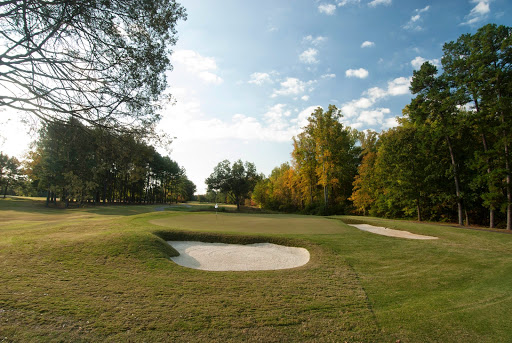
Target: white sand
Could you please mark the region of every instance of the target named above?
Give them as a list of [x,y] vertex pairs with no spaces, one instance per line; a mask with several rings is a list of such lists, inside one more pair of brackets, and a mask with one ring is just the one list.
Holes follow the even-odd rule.
[[384,227],[380,227],[374,226],[367,224],[347,224],[357,228],[361,230],[377,234],[386,236],[403,238],[412,239],[429,240],[427,239],[438,239],[438,237],[428,236],[416,234],[406,231],[390,229]]
[[203,270],[214,271],[238,271],[261,270],[272,270],[294,268],[304,265],[309,261],[310,257],[309,251],[303,248],[289,247],[268,243],[262,243],[245,245],[216,243],[209,243],[193,241],[168,241],[169,244],[181,254],[179,256],[170,258],[177,264],[186,267]]

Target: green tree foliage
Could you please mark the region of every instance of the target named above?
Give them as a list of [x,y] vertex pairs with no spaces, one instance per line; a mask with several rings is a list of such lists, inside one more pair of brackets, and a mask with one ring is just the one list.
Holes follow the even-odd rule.
[[20,166],[20,162],[14,157],[10,157],[0,152],[0,189],[5,199],[9,189],[13,189],[19,181],[21,177]]
[[208,191],[223,192],[231,196],[237,205],[237,210],[239,210],[241,202],[248,197],[250,192],[252,192],[260,177],[257,173],[255,165],[249,162],[243,162],[240,160],[234,162],[232,166],[228,160],[224,160],[215,167],[213,172],[205,181],[208,187]]
[[[482,194],[485,206],[489,208],[490,226],[494,228],[495,216],[495,211],[501,207],[506,208],[507,222],[507,229],[512,230],[512,192],[510,162],[510,133],[512,129],[512,121],[510,117],[512,98],[511,80],[512,76],[512,28],[488,24],[481,28],[473,35],[469,34],[461,35],[457,41],[446,43],[443,48],[444,54],[442,61],[446,76],[452,88],[456,89],[459,96],[472,105],[471,120],[482,144],[481,149],[475,152],[476,162],[484,173],[479,173],[479,184],[485,185],[487,189]],[[501,195],[503,188],[507,196],[504,202]]]
[[32,152],[28,170],[29,177],[36,182],[38,188],[47,191],[47,203],[56,202],[58,197],[68,205],[69,201],[75,201],[81,204],[87,202],[162,203],[184,201],[192,198],[196,186],[186,176],[185,170],[167,156],[163,157],[139,137],[129,133],[113,134],[100,128],[90,129],[72,116],[66,123],[47,123],[42,129],[34,152]]
[[399,126],[380,134],[374,153],[364,149],[351,199],[359,212],[392,217],[415,217],[419,220],[426,218],[430,220],[453,220],[455,216],[459,224],[474,222],[502,226],[510,229],[511,221],[510,157],[509,152],[511,125],[510,113],[512,101],[511,92],[512,68],[512,28],[490,24],[483,27],[474,34],[461,35],[456,42],[449,42],[444,45],[443,72],[439,73],[435,66],[427,62],[414,72],[410,88],[415,97],[404,109],[404,117]]
[[159,117],[157,113],[158,103],[166,87],[166,72],[172,68],[169,58],[170,48],[177,42],[176,25],[179,19],[186,19],[185,9],[173,0],[64,1],[60,0],[40,1],[14,1],[0,1],[0,47],[0,107],[30,112],[46,122],[64,123],[70,115],[88,124],[116,130],[147,130]]
[[414,122],[419,125],[424,125],[429,127],[432,134],[436,135],[441,139],[445,140],[451,159],[457,206],[458,220],[459,225],[463,225],[463,209],[462,186],[460,181],[459,166],[460,162],[453,146],[453,137],[458,129],[458,124],[463,121],[462,112],[456,105],[464,105],[457,93],[453,93],[448,81],[444,75],[437,75],[437,68],[428,62],[425,62],[418,71],[414,71],[410,89],[416,96],[411,102],[408,113],[409,117]]

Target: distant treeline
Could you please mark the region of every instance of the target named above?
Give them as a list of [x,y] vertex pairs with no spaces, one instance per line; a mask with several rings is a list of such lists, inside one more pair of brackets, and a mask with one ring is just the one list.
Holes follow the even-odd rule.
[[418,71],[414,71],[410,89],[415,97],[404,109],[399,126],[381,133],[355,131],[340,124],[341,111],[331,105],[325,113],[320,107],[313,113],[302,133],[295,138],[291,164],[286,163],[274,169],[271,174],[256,185],[252,197],[262,208],[309,213],[356,213],[398,218],[416,218],[420,220],[455,221],[461,224],[479,224],[512,229],[512,189],[510,151],[512,139],[512,28],[490,24],[483,27],[474,34],[463,34],[457,41],[446,43],[443,48],[442,73],[438,74],[437,67],[428,62],[424,63]]
[[185,201],[193,197],[196,187],[187,177],[185,170],[167,156],[161,156],[156,150],[134,134],[117,134],[97,128],[86,127],[73,117],[66,122],[60,123],[48,123],[41,129],[39,138],[36,142],[34,150],[30,152],[30,158],[25,167],[25,173],[31,186],[21,188],[21,193],[34,190],[47,196],[47,204],[56,202],[58,198],[68,206],[69,202],[118,203],[131,203],[146,204]]

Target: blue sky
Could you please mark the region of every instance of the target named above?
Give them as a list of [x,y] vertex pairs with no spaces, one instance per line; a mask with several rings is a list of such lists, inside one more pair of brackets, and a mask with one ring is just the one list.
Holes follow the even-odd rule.
[[[410,101],[409,83],[413,70],[428,59],[439,66],[444,42],[455,40],[463,33],[473,33],[484,24],[493,23],[511,26],[512,2],[505,0],[460,0],[438,1],[356,0],[261,0],[257,1],[233,0],[181,0],[182,5],[187,9],[188,20],[178,24],[179,40],[172,57],[174,70],[168,73],[169,90],[177,104],[165,108],[159,128],[177,139],[171,145],[171,157],[186,168],[189,178],[197,185],[198,193],[205,193],[204,179],[212,172],[215,165],[225,159],[255,162],[258,171],[268,175],[273,168],[291,159],[292,139],[306,123],[306,118],[317,107],[333,104],[342,110],[344,124],[360,130],[370,129],[381,131],[396,125],[395,117],[400,116],[402,108]],[[22,144],[4,134],[3,150],[21,149]]]

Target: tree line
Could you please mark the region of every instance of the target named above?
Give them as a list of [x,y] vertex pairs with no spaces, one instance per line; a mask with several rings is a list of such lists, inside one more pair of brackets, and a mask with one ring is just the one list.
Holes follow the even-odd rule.
[[311,116],[303,132],[293,139],[292,161],[275,168],[270,175],[256,184],[251,197],[261,206],[270,209],[311,213],[356,213],[390,217],[414,217],[420,220],[455,221],[461,225],[473,223],[512,230],[512,194],[510,156],[510,146],[512,138],[512,28],[490,24],[481,28],[474,34],[464,34],[456,41],[446,43],[443,48],[442,71],[427,61],[414,73],[410,88],[414,97],[404,109],[398,126],[379,134],[371,131],[358,132],[342,125],[339,120],[342,113],[331,104],[326,112],[319,107]]
[[47,196],[46,204],[56,203],[58,198],[68,207],[70,202],[83,203],[125,203],[150,204],[191,200],[197,187],[187,177],[185,169],[167,156],[163,156],[139,136],[129,133],[113,133],[97,127],[92,129],[71,116],[65,123],[46,123],[40,131],[39,138],[29,156],[24,172],[28,177],[32,189]]

